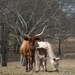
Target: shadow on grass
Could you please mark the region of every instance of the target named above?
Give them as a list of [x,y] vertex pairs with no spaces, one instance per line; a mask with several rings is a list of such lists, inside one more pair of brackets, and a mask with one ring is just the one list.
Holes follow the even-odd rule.
[[55,72],[59,73],[58,69],[57,71],[47,71],[45,72],[50,72],[51,73]]
[[59,71],[50,71],[46,70],[48,71],[39,71],[35,73],[43,72],[48,73],[54,73],[52,72],[56,73],[54,72],[59,73]]

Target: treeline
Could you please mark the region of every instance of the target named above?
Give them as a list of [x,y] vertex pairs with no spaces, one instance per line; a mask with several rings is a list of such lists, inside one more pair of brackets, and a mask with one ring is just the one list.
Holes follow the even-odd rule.
[[[0,50],[3,50],[4,46],[4,45],[7,47],[4,49],[8,49],[9,46],[11,46],[11,44],[21,44],[23,38],[20,33],[29,34],[35,34],[40,33],[44,26],[49,25],[45,30],[42,36],[42,38],[46,39],[47,38],[51,38],[58,39],[59,43],[59,54],[60,52],[60,48],[62,41],[71,36],[74,36],[75,34],[75,0],[1,0],[0,3],[0,34],[1,32],[0,37],[0,48],[1,46]],[[2,42],[2,39],[4,39],[6,40]],[[3,44],[1,43],[6,42],[6,45],[5,43]],[[4,30],[3,28],[4,26]],[[2,31],[3,30],[5,31]]]

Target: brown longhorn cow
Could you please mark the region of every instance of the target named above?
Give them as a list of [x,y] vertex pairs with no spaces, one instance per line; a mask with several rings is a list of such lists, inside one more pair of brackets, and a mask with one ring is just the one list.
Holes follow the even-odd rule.
[[40,34],[34,35],[24,35],[26,34],[23,35],[22,33],[20,34],[24,36],[24,38],[22,44],[20,48],[20,54],[24,56],[26,59],[26,72],[33,70],[33,65],[35,60],[34,56],[35,58],[35,50],[38,45],[37,40],[39,40],[39,37],[43,32],[47,26],[45,26]]

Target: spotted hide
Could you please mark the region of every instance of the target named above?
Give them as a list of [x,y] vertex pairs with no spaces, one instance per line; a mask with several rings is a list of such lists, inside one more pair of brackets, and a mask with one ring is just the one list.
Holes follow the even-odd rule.
[[[38,50],[44,52],[45,49],[47,51],[47,55],[48,55],[49,60],[52,66],[54,71],[58,71],[58,67],[59,67],[59,58],[56,57],[55,53],[53,52],[51,45],[49,42],[43,42],[43,41],[39,42],[38,43],[40,50]],[[35,61],[36,61],[36,71],[38,71],[38,67],[37,67],[38,66],[38,61],[37,60],[38,60],[38,57],[41,57],[41,58],[46,59],[46,57],[45,57],[44,53],[43,54],[42,56],[40,56],[41,54],[39,52],[36,52],[36,54],[35,54]],[[43,48],[41,49],[41,48]],[[37,49],[38,49],[38,48]],[[43,49],[43,50],[42,50]]]
[[39,71],[41,66],[43,68],[40,70],[45,71],[47,70],[46,65],[47,57],[46,59],[47,55],[47,49],[41,47],[37,47],[35,53],[35,59],[36,67],[36,71]]

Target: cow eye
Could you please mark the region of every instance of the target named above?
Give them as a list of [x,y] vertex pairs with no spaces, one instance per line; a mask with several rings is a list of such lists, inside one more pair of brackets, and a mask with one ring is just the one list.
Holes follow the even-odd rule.
[[40,40],[40,38],[35,38],[36,41]]
[[30,39],[28,38],[24,38],[24,40],[28,41]]

